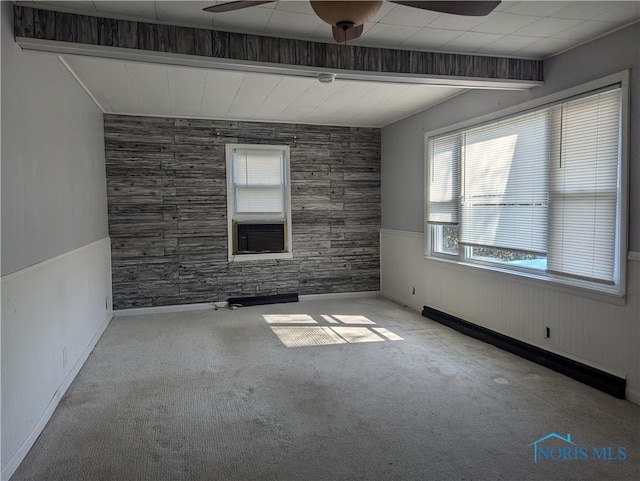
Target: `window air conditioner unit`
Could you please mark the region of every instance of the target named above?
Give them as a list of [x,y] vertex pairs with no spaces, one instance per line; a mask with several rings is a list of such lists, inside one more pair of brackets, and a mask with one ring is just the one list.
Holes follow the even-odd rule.
[[235,254],[277,253],[286,252],[285,239],[285,222],[271,223],[253,223],[235,222],[234,227],[235,241],[234,246]]

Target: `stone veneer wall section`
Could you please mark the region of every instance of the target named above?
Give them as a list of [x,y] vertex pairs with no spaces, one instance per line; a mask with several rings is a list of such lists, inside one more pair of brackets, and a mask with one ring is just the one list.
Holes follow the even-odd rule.
[[[105,138],[110,236],[112,241],[113,304],[115,309],[223,301],[230,297],[288,293],[311,294],[379,290],[380,168],[380,129],[306,125],[105,115]],[[229,263],[227,251],[226,174],[225,143],[291,145],[291,179],[293,259]]]

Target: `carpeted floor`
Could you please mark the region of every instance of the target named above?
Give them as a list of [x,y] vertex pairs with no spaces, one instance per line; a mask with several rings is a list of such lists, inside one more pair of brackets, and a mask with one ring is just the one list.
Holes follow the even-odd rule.
[[[376,297],[333,300],[314,300],[291,304],[114,318],[37,442],[11,480],[63,481],[226,480],[640,480],[640,406],[611,397],[539,366],[462,335],[388,301]],[[541,443],[536,464],[531,443],[553,432],[571,439],[575,446],[554,437]],[[594,446],[600,456],[619,457],[618,447],[625,447],[626,459],[593,459]]]

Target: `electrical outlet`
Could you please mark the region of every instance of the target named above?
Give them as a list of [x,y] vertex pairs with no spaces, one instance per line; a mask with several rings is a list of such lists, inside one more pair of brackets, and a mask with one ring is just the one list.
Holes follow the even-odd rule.
[[544,330],[544,337],[546,338],[550,338],[550,327],[545,327]]
[[66,368],[67,364],[67,349],[65,346],[62,351],[62,355],[63,369]]

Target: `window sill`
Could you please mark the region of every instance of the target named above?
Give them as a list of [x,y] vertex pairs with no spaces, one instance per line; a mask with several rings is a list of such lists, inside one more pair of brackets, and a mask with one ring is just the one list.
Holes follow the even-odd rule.
[[442,257],[425,255],[425,259],[429,262],[442,263],[467,272],[472,268],[478,272],[492,276],[500,277],[509,276],[510,280],[537,287],[550,289],[572,295],[576,295],[598,301],[622,306],[626,305],[625,295],[620,293],[617,286],[608,288],[605,286],[599,289],[594,288],[592,284],[579,280],[558,278],[530,272],[517,271],[496,266],[461,261]]
[[228,260],[231,262],[240,262],[262,260],[292,259],[293,259],[293,253],[289,252],[284,252],[282,253],[274,253],[252,254],[246,254],[230,255]]

